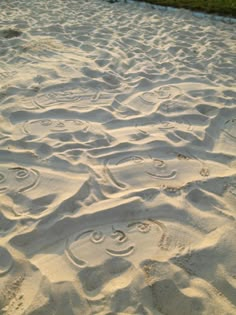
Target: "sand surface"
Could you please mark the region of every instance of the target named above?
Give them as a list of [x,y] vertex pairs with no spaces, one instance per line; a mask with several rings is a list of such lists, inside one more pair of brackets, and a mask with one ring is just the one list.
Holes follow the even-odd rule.
[[199,18],[184,10],[165,11],[135,4],[109,3],[97,0],[88,1],[78,0],[0,0],[0,315],[125,315],[236,315],[236,309],[236,42],[235,23],[227,23],[207,17]]

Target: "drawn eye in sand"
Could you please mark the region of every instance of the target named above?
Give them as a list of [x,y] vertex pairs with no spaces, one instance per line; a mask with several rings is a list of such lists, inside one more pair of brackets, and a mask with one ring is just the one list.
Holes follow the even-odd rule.
[[61,120],[55,119],[43,119],[45,120],[40,120],[28,121],[24,123],[23,128],[24,133],[34,135],[40,135],[38,136],[44,135],[50,133],[74,132],[83,130],[87,128],[87,123],[83,121],[76,119]]
[[8,168],[4,169],[0,168],[0,193],[4,193],[9,191],[20,192],[20,193],[28,191],[32,189],[37,186],[38,183],[40,178],[40,175],[38,171],[34,169],[28,169],[21,167],[11,167],[13,168]]
[[[88,230],[72,237],[67,241],[66,250],[66,255],[72,263],[81,268],[94,264],[94,258],[96,259],[96,263],[101,262],[110,257],[121,257],[133,260],[143,259],[143,255],[147,255],[148,258],[155,253],[159,244],[163,241],[166,235],[165,225],[156,220],[144,220],[146,221],[135,222],[124,224],[119,223],[115,225],[108,225],[99,227],[94,230]],[[145,252],[143,252],[143,248],[145,248]]]
[[136,155],[132,156],[124,156],[124,158],[119,158],[110,159],[104,167],[104,173],[107,180],[112,184],[119,188],[136,187],[153,187],[166,185],[170,184],[178,186],[178,187],[183,185],[190,181],[193,181],[209,175],[209,170],[207,173],[207,168],[198,159],[186,157],[186,159],[180,159],[177,154],[174,158],[167,160],[163,160],[150,156],[143,155],[143,156]]
[[58,91],[50,93],[39,94],[34,98],[33,103],[36,107],[45,108],[53,106],[57,106],[61,104],[75,104],[81,108],[85,107],[86,108],[91,106],[98,105],[103,106],[110,105],[112,101],[112,95],[104,92],[96,91]]
[[1,246],[0,247],[0,277],[4,276],[6,274],[10,271],[13,266],[14,262],[12,257],[8,250]]
[[148,114],[156,110],[163,99],[173,99],[179,95],[181,94],[181,90],[177,86],[171,85],[166,85],[168,86],[163,86],[158,88],[151,91],[140,93],[133,96],[132,96],[125,101],[125,105],[139,111],[139,112]]

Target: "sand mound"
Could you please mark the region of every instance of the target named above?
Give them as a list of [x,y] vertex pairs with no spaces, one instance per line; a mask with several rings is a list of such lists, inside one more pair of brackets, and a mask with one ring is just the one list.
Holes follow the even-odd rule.
[[0,5],[0,314],[11,315],[128,315],[191,315],[236,315],[235,205],[236,201],[236,67],[235,25],[207,17],[199,18],[184,10],[168,11],[131,3],[112,3],[96,0],[88,2],[82,0],[66,1],[54,0],[4,1]]

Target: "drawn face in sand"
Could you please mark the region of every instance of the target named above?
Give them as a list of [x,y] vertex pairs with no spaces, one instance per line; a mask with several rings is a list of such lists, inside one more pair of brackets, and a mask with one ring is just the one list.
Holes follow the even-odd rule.
[[169,99],[173,99],[182,93],[179,87],[172,85],[166,85],[168,86],[163,86],[148,92],[140,93],[135,97],[130,98],[125,102],[127,106],[128,106],[142,113],[150,113],[158,109],[159,104],[162,100]]
[[209,176],[207,169],[203,167],[202,163],[196,159],[187,157],[179,154],[174,159],[164,160],[145,155],[124,156],[123,158],[118,158],[110,159],[105,167],[104,172],[107,179],[116,186],[120,188],[126,188],[127,186],[134,187],[155,187],[165,185],[169,185],[179,187],[187,183],[200,179],[204,176]]
[[162,132],[169,132],[178,130],[187,131],[191,131],[193,130],[193,126],[191,125],[189,121],[183,119],[180,121],[176,121],[172,120],[168,121],[157,121],[148,125],[144,125],[136,126],[137,130],[138,131],[143,133],[147,135],[151,135],[161,131]]
[[184,131],[192,130],[193,128],[189,121],[185,120],[183,120],[179,122],[177,121],[166,121],[161,122],[157,125],[152,125],[153,128],[158,128],[160,130],[186,130]]
[[[67,256],[72,263],[81,268],[94,265],[94,257],[97,263],[102,262],[110,257],[127,257],[132,256],[134,261],[141,259],[144,259],[144,255],[149,257],[155,253],[159,244],[165,239],[165,225],[156,220],[147,220],[142,222],[134,222],[127,224],[119,224],[103,226],[82,232],[69,239],[67,243],[66,252]],[[143,250],[145,247],[145,253]]]
[[41,94],[36,95],[33,102],[36,107],[45,108],[53,106],[57,106],[61,104],[71,104],[76,103],[76,106],[79,106],[79,108],[94,106],[98,105],[103,106],[110,105],[112,100],[112,96],[107,93],[103,93],[99,91],[92,91],[88,92],[82,91],[56,91],[56,92]]
[[56,133],[73,132],[80,131],[85,129],[89,126],[86,122],[76,119],[61,120],[57,119],[44,119],[40,120],[28,121],[24,123],[23,128],[24,133],[34,135],[40,136],[52,133]]
[[34,188],[38,184],[40,175],[38,171],[34,169],[28,169],[21,167],[13,167],[11,168],[0,168],[0,193],[4,193],[9,191],[20,192],[20,193],[28,191]]

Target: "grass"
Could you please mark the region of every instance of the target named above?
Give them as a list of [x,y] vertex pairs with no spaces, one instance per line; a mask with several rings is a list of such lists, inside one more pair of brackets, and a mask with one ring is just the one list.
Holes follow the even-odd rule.
[[178,8],[184,8],[196,11],[199,11],[209,13],[213,13],[226,16],[236,17],[236,0],[141,0],[139,1],[144,1],[149,3],[154,4],[165,6],[170,6]]

